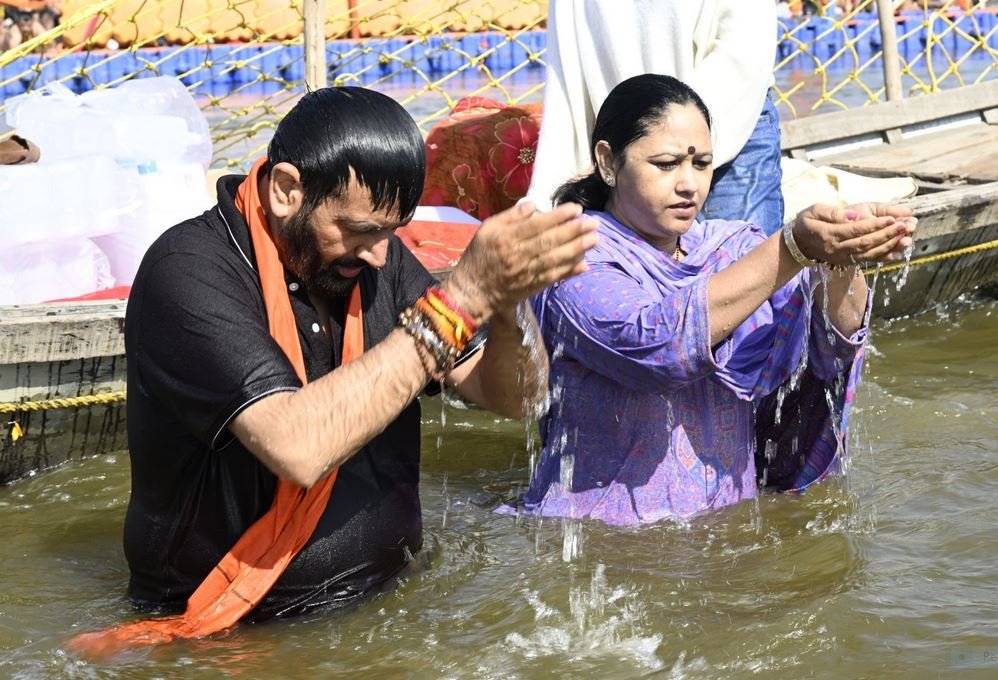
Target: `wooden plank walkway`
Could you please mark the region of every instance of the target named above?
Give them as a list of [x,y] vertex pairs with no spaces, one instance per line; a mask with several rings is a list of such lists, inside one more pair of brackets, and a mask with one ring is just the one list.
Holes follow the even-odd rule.
[[[915,313],[979,287],[998,285],[998,78],[977,84],[934,94],[782,122],[782,149],[786,155],[868,176],[911,176],[920,188],[916,196],[906,201],[920,221],[904,291],[875,297],[874,315],[892,317]],[[902,278],[902,268],[891,266],[883,281],[884,288],[893,290]]]
[[788,155],[872,176],[907,175],[937,183],[956,184],[968,183],[979,184],[998,180],[998,78],[985,82],[948,91],[839,112],[786,121],[781,124],[783,150]]
[[861,174],[890,175],[904,175],[936,182],[977,184],[998,181],[998,126],[981,123],[935,131],[928,134],[909,136],[895,143],[840,152],[820,157],[822,163]]

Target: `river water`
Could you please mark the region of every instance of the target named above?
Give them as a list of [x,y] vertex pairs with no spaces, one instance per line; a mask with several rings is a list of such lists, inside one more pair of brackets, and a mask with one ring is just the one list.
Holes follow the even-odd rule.
[[0,574],[0,678],[212,678],[216,677],[515,678],[590,677],[742,678],[786,672],[806,677],[865,678],[998,677],[998,352],[998,301],[977,298],[954,303],[915,318],[876,323],[851,431],[852,455],[848,473],[800,496],[769,495],[690,522],[624,530],[584,522],[567,533],[580,538],[578,558],[564,562],[561,520],[519,520],[490,511],[528,481],[528,438],[524,424],[465,409],[425,400],[422,492],[426,544],[396,590],[344,613],[240,627],[213,639],[173,644],[103,665],[89,664],[60,651],[68,636],[132,617],[124,592],[128,575],[121,548],[121,528],[130,485],[127,454],[89,459],[0,489]]

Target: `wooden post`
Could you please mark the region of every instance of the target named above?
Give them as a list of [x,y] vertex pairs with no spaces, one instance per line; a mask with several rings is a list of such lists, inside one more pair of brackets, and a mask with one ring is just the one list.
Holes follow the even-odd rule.
[[350,38],[356,40],[360,38],[360,29],[358,19],[357,4],[357,0],[348,0],[349,21],[350,29]]
[[895,101],[903,98],[899,57],[894,9],[892,0],[876,0],[881,37],[883,69],[887,101]]
[[326,54],[325,49],[324,0],[303,0],[304,30],[305,85],[308,91],[313,91],[325,87],[327,82]]

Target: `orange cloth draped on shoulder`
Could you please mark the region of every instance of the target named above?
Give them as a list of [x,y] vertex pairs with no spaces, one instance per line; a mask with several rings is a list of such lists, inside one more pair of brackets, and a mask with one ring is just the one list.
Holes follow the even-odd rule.
[[540,103],[508,105],[483,97],[465,97],[458,102],[448,117],[433,127],[426,139],[427,169],[424,189],[419,204],[431,206],[454,206],[481,220],[510,207],[526,194],[532,173],[539,131],[542,107]]
[[[189,598],[186,611],[178,616],[140,621],[77,636],[70,641],[69,648],[89,656],[105,657],[138,645],[159,644],[179,638],[198,638],[223,630],[235,624],[263,598],[311,536],[328,502],[338,471],[334,470],[309,490],[280,479],[270,509],[246,531]],[[260,159],[237,191],[236,205],[249,225],[271,334],[290,360],[303,384],[306,380],[303,354],[278,252],[271,238],[258,192],[259,180],[265,159]],[[363,331],[360,286],[356,285],[351,293],[344,333],[343,363],[356,358],[363,352]]]

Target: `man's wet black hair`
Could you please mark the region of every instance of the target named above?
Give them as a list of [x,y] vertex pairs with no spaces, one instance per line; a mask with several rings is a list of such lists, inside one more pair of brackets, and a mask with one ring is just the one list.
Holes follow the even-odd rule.
[[298,169],[304,193],[303,209],[307,215],[326,199],[342,197],[349,183],[352,170],[359,184],[370,190],[373,209],[396,214],[403,220],[408,220],[416,208],[423,186],[426,162],[423,137],[411,116],[393,99],[376,91],[358,87],[324,87],[305,95],[279,123],[268,148],[268,166],[286,161]]
[[[711,126],[711,116],[703,100],[690,86],[671,76],[655,74],[643,74],[626,79],[613,88],[600,108],[590,140],[590,157],[596,169],[596,144],[603,139],[608,143],[618,163],[622,162],[624,152],[629,145],[648,134],[649,130],[665,116],[669,107],[676,105],[682,106],[692,104],[702,113],[709,130]],[[569,181],[558,188],[553,195],[554,203],[576,202],[588,210],[604,210],[611,192],[602,175],[594,171],[588,175]]]

